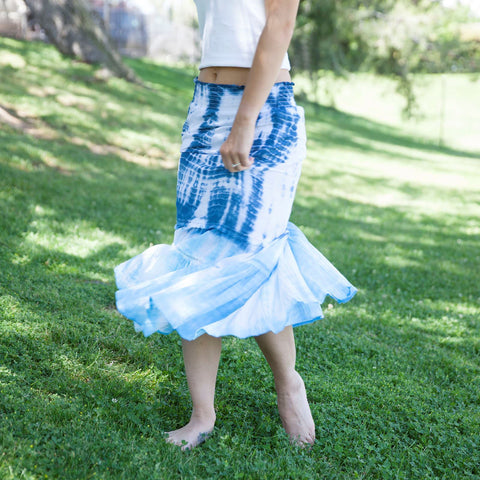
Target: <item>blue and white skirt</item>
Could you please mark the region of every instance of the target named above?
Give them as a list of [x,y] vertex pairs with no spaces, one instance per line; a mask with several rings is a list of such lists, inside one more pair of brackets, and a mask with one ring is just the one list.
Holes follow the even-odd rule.
[[303,234],[289,219],[303,159],[306,152],[306,139],[303,109],[295,104],[292,83],[283,82],[275,84],[257,120],[254,141],[251,152],[254,162],[250,169],[232,174],[224,167],[219,150],[230,132],[243,92],[243,87],[205,83],[196,80],[194,95],[182,133],[182,143],[177,186],[177,222],[173,245],[156,245],[114,268],[117,286],[116,299],[118,311],[134,322],[135,329],[147,336],[155,332],[166,334],[176,330],[183,339],[192,340],[205,333],[217,337],[231,335],[243,338],[270,332],[278,333],[289,325],[295,326],[312,322],[323,317],[321,305],[327,294],[341,304],[351,299],[357,291],[340,272],[317,250],[311,245]]

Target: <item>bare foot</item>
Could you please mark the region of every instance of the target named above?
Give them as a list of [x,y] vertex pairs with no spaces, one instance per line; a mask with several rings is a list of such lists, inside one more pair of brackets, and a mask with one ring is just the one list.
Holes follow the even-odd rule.
[[167,433],[166,441],[181,447],[182,451],[193,448],[204,442],[210,435],[213,430],[215,419],[213,421],[209,420],[200,419],[192,417],[188,424],[181,428]]
[[296,371],[296,377],[287,385],[277,386],[277,400],[279,413],[285,430],[293,442],[301,446],[305,446],[308,444],[313,444],[315,440],[315,427],[314,422],[307,399],[304,383],[299,374]]

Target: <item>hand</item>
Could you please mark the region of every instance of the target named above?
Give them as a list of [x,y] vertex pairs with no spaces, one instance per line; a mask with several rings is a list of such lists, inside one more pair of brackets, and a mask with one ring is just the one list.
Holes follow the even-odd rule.
[[229,136],[220,148],[220,152],[225,168],[233,173],[239,172],[250,168],[254,161],[252,157],[249,156],[251,148],[253,144],[255,127],[255,121],[244,121],[236,119],[233,125]]

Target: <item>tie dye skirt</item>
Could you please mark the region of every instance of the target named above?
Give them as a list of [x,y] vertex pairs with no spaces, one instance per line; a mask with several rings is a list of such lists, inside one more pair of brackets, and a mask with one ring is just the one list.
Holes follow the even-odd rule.
[[243,93],[243,86],[207,84],[196,80],[194,95],[182,133],[182,142],[177,185],[177,220],[173,245],[156,245],[114,268],[117,286],[116,301],[118,311],[134,322],[135,329],[147,336],[155,332],[166,334],[176,331],[183,339],[192,340],[205,333],[218,337],[232,335],[242,338],[270,332],[278,333],[289,325],[295,326],[312,322],[323,317],[321,305],[327,295],[342,304],[352,298],[357,291],[340,272],[311,244],[297,227],[288,222],[304,156],[306,140],[303,109],[295,104],[292,83],[284,82],[275,84],[257,120],[254,141],[251,152],[254,162],[250,169],[235,173],[225,170],[219,151],[231,128]]

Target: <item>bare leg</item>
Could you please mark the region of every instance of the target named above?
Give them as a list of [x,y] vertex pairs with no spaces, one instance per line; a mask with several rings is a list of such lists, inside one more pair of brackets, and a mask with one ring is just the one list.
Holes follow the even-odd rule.
[[282,423],[287,433],[294,442],[302,445],[307,444],[313,444],[315,437],[315,427],[306,395],[304,383],[301,377],[295,370],[296,353],[293,329],[290,325],[277,334],[269,332],[255,338],[273,372],[277,397],[278,408]]
[[177,430],[168,433],[167,442],[182,446],[182,450],[192,448],[203,442],[214,427],[216,417],[214,407],[215,385],[221,350],[221,339],[205,334],[192,341],[182,340],[185,369],[193,406],[192,414],[188,424]]

